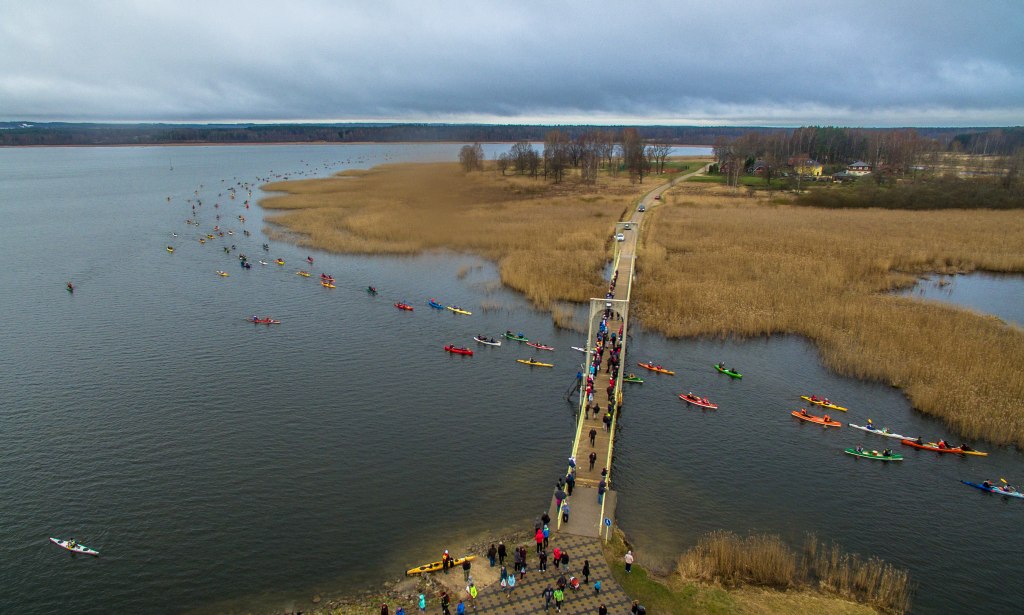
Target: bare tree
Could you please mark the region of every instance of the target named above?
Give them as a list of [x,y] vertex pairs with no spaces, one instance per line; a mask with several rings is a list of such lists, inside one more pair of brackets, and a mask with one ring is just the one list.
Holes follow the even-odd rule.
[[498,157],[496,161],[496,166],[501,172],[504,177],[506,171],[510,165],[510,158],[508,153],[501,153]]
[[478,142],[471,145],[465,145],[460,149],[459,158],[460,162],[465,172],[478,171],[483,170],[484,153],[482,147]]
[[519,141],[512,146],[510,156],[516,173],[523,174],[530,170],[530,160],[532,156],[536,156],[536,152],[533,149],[532,145],[527,141]]
[[545,139],[545,145],[543,154],[545,179],[550,175],[554,182],[558,183],[562,181],[566,167],[568,166],[570,159],[569,147],[570,143],[567,135],[559,130],[554,130],[547,133]]

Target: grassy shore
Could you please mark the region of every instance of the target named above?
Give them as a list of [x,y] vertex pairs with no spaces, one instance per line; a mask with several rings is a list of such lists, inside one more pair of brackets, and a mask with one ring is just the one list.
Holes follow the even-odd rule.
[[521,292],[539,307],[550,308],[557,301],[582,301],[602,293],[602,269],[609,258],[612,227],[658,179],[649,179],[642,184],[632,184],[627,173],[600,176],[597,189],[579,183],[573,176],[559,184],[493,171],[464,174],[456,163],[386,165],[366,171],[345,172],[332,178],[272,183],[263,189],[285,193],[260,202],[263,207],[275,211],[269,221],[301,236],[304,245],[339,252],[370,254],[415,254],[430,250],[447,249],[477,254],[498,263],[501,280],[506,285]]
[[964,210],[925,211],[831,210],[782,205],[717,186],[684,184],[666,195],[664,205],[653,209],[639,254],[634,312],[649,326],[672,336],[755,336],[781,333],[805,336],[816,342],[827,365],[838,373],[887,383],[903,389],[917,409],[943,419],[966,437],[1024,446],[1024,371],[1011,366],[1024,365],[1024,331],[992,317],[936,303],[886,294],[890,290],[912,284],[920,274],[975,271],[1024,272],[1024,213],[1018,211]]

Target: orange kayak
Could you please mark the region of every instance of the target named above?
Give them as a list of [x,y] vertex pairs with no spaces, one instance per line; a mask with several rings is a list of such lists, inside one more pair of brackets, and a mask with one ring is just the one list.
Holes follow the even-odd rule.
[[916,440],[904,439],[901,443],[915,448],[942,453],[949,453],[980,456],[988,456],[987,452],[976,451],[972,449],[965,449],[961,447],[946,447],[942,448],[938,447],[937,443],[918,443]]
[[664,368],[660,366],[656,365],[639,362],[638,364],[639,366],[655,372],[660,373],[671,375],[675,375],[675,372]]
[[835,427],[840,427],[843,425],[839,422],[830,420],[826,422],[825,418],[809,414],[804,414],[799,411],[792,411],[791,414],[795,417],[802,420],[822,425],[826,427],[830,426]]

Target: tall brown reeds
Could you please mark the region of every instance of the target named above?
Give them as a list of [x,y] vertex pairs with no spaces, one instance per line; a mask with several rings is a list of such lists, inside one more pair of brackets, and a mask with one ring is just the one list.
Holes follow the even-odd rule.
[[455,163],[387,165],[360,172],[346,172],[330,178],[274,183],[263,189],[285,193],[262,200],[261,205],[275,212],[268,221],[300,236],[303,244],[331,251],[370,254],[413,254],[431,250],[450,249],[479,255],[498,263],[502,283],[523,293],[538,306],[547,308],[555,301],[581,301],[603,294],[602,267],[608,256],[612,228],[625,209],[651,185],[632,185],[627,177],[601,176],[596,188],[571,177],[559,184],[493,172],[464,174]]
[[801,557],[776,535],[755,534],[743,538],[729,531],[718,530],[702,536],[694,547],[678,558],[676,572],[684,582],[697,581],[732,586],[753,585],[780,589],[809,587],[868,604],[886,613],[900,614],[909,611],[911,590],[908,573],[876,558],[864,559],[854,554],[845,553],[838,545],[822,543],[812,535],[807,536]]
[[674,199],[648,213],[648,230],[638,255],[638,278],[633,290],[634,312],[648,326],[672,336],[755,336],[779,333],[802,335],[815,341],[827,366],[842,374],[883,382],[903,389],[917,409],[944,419],[966,438],[984,438],[996,443],[1024,445],[1024,370],[1003,367],[1024,365],[1024,330],[993,318],[942,304],[887,294],[890,290],[912,284],[920,274],[975,271],[1024,272],[1024,212],[979,210],[907,211],[877,210],[831,210],[772,204],[765,200],[738,198],[716,185],[684,185],[674,190]]

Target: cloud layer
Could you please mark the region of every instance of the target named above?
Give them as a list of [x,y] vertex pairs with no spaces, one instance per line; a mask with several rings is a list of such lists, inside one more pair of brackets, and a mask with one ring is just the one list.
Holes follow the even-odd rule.
[[0,119],[130,121],[269,121],[366,120],[626,123],[916,125],[1003,125],[1024,123],[1024,10],[1013,0],[976,3],[958,1],[825,3],[819,2],[652,2],[630,3],[559,1],[388,1],[188,2],[12,2],[0,22]]

